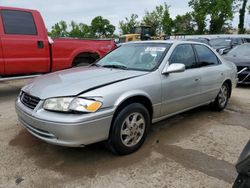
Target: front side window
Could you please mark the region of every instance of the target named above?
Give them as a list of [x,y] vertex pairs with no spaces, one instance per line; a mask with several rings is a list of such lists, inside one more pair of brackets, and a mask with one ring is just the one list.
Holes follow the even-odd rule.
[[196,65],[196,61],[193,49],[191,45],[189,44],[184,44],[182,45],[178,45],[173,52],[170,58],[169,63],[171,64],[176,63],[180,63],[185,65],[187,70],[188,69],[197,67]]
[[97,64],[97,66],[107,67],[120,68],[134,70],[151,71],[157,67],[161,62],[169,48],[170,48],[171,44],[159,43],[145,43],[137,44],[139,43],[136,43],[132,44],[125,44],[116,49],[110,53],[100,60]]
[[204,66],[215,65],[219,64],[219,62],[217,56],[207,47],[203,45],[194,45],[194,47],[197,53],[198,58],[198,62],[199,66]]
[[9,10],[1,10],[1,15],[3,23],[4,30],[5,34],[12,34],[31,35],[37,35],[36,25],[35,24],[32,13],[23,11]]

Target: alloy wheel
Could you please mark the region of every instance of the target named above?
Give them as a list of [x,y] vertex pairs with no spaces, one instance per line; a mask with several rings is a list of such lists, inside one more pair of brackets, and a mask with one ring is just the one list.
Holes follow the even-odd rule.
[[220,106],[223,107],[226,105],[228,98],[228,88],[224,85],[223,85],[220,90],[218,97],[218,101]]
[[121,131],[120,135],[122,143],[126,146],[128,147],[132,147],[139,143],[141,140],[144,134],[146,125],[145,122],[143,115],[137,112],[135,113],[129,114],[125,119],[121,127]]

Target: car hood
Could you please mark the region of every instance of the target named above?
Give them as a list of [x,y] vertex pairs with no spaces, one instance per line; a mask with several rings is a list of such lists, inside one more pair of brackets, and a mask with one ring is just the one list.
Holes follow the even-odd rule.
[[98,67],[82,67],[78,68],[75,68],[57,72],[41,76],[37,78],[32,81],[21,90],[33,96],[38,97],[41,99],[45,99],[53,97],[68,96],[75,96],[82,93],[101,87],[136,77],[148,74],[148,72],[127,70],[115,69],[106,68]]
[[223,58],[236,64],[236,66],[250,66],[250,58],[243,58],[235,57],[227,56],[223,56]]

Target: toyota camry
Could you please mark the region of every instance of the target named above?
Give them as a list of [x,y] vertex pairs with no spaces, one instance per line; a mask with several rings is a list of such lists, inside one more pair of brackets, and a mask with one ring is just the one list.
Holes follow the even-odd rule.
[[62,146],[79,147],[102,141],[106,141],[108,148],[115,153],[122,155],[132,153],[141,147],[147,135],[152,124],[179,113],[204,105],[210,104],[215,110],[220,111],[226,107],[232,91],[237,81],[237,70],[234,64],[223,59],[208,45],[190,41],[146,41],[140,42],[125,43],[89,67],[80,67],[40,76],[23,87],[16,101],[16,110],[20,122],[31,134],[46,142]]

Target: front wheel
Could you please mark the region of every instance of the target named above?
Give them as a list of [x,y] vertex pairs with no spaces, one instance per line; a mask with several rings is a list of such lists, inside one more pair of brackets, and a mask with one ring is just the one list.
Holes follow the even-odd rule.
[[219,111],[221,111],[225,109],[227,105],[230,94],[230,92],[229,85],[226,83],[224,83],[221,88],[218,95],[212,105],[214,109],[214,110]]
[[114,153],[121,155],[125,155],[134,152],[139,149],[145,140],[148,131],[150,126],[150,116],[148,111],[142,104],[136,103],[134,103],[127,106],[118,113],[113,122],[108,143],[108,148]]

